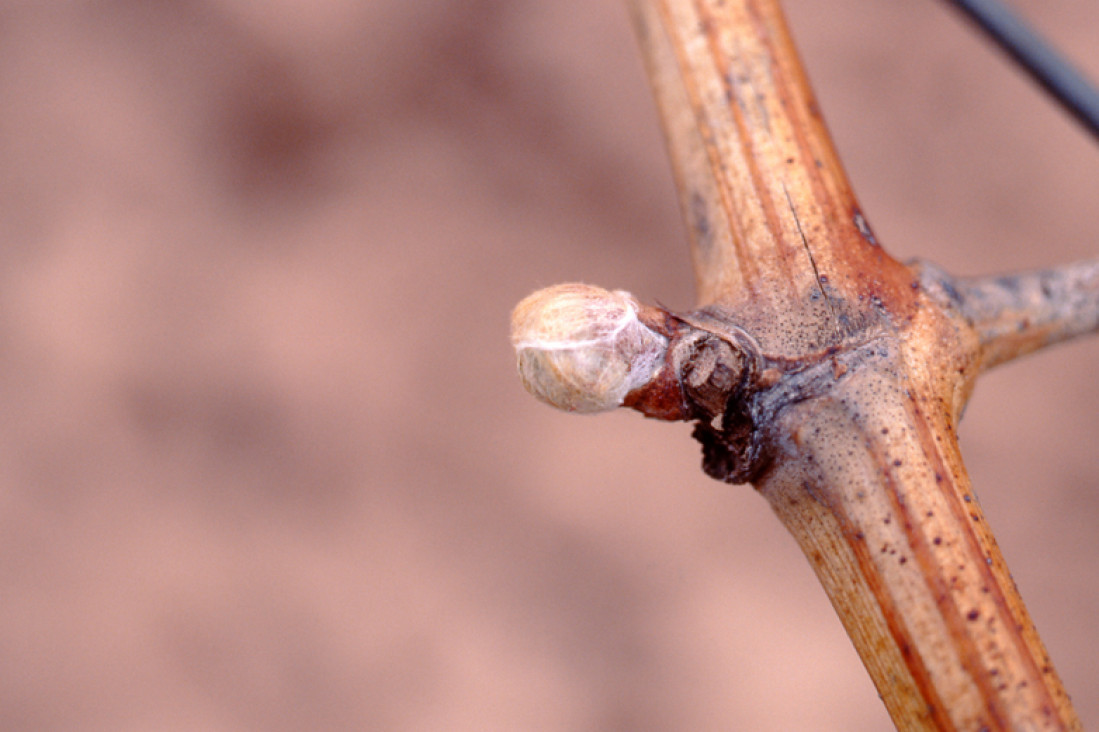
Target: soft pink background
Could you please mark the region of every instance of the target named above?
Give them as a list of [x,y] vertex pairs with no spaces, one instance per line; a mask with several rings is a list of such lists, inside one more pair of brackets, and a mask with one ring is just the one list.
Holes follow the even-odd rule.
[[[521,392],[507,339],[508,311],[528,291],[562,280],[586,280],[687,309],[693,300],[686,246],[659,129],[623,8],[617,2],[277,0],[42,2],[0,2],[0,583],[0,728],[7,730],[884,730],[889,720],[808,566],[758,495],[706,479],[687,426],[651,423],[627,413],[585,419],[552,412]],[[1042,266],[1099,254],[1099,148],[936,3],[788,0],[790,18],[852,178],[880,238],[897,255],[926,257],[962,274]],[[1009,365],[980,384],[961,432],[971,474],[1021,589],[1087,725],[1098,724],[1099,339]],[[1015,3],[1099,78],[1099,4],[1032,0]]]

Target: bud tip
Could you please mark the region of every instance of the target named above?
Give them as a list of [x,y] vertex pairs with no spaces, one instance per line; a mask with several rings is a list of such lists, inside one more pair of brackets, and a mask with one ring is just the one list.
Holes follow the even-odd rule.
[[517,352],[519,373],[525,388],[540,400],[563,410],[584,413],[607,411],[620,406],[628,393],[646,384],[661,367],[668,343],[666,338],[643,324],[638,317],[639,303],[626,291],[607,291],[599,287],[573,283],[553,286],[533,293],[516,306],[511,318],[511,341]]

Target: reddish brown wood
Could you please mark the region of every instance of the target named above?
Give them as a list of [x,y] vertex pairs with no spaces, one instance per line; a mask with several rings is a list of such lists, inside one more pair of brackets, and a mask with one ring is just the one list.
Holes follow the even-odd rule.
[[905,729],[1077,729],[1078,721],[1007,570],[966,475],[955,437],[957,420],[979,370],[1031,347],[1022,338],[1004,341],[1002,324],[1012,319],[1007,305],[983,311],[974,297],[960,299],[951,279],[901,265],[883,250],[862,214],[826,130],[777,3],[769,0],[635,0],[630,3],[671,148],[683,210],[689,224],[701,306],[708,317],[749,334],[769,375],[752,382],[741,397],[751,404],[752,434],[762,448],[752,481],[801,546],[831,599],[898,727]]

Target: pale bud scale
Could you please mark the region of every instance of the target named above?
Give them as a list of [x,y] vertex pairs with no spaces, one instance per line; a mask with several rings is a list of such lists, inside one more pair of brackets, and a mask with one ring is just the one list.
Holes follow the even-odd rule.
[[648,383],[662,366],[668,345],[668,339],[646,326],[638,317],[639,305],[629,292],[611,291],[583,284],[563,284],[540,290],[521,301],[512,313],[511,338],[517,353],[519,373],[524,387],[537,398],[553,406],[570,412],[593,413],[610,410],[620,406],[628,393]]

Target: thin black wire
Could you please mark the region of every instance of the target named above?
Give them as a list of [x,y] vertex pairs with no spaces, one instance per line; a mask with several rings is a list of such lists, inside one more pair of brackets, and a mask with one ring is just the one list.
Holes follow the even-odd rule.
[[1099,141],[1099,90],[1051,45],[1038,35],[1017,15],[999,0],[945,0],[956,7],[978,26],[1089,131]]

